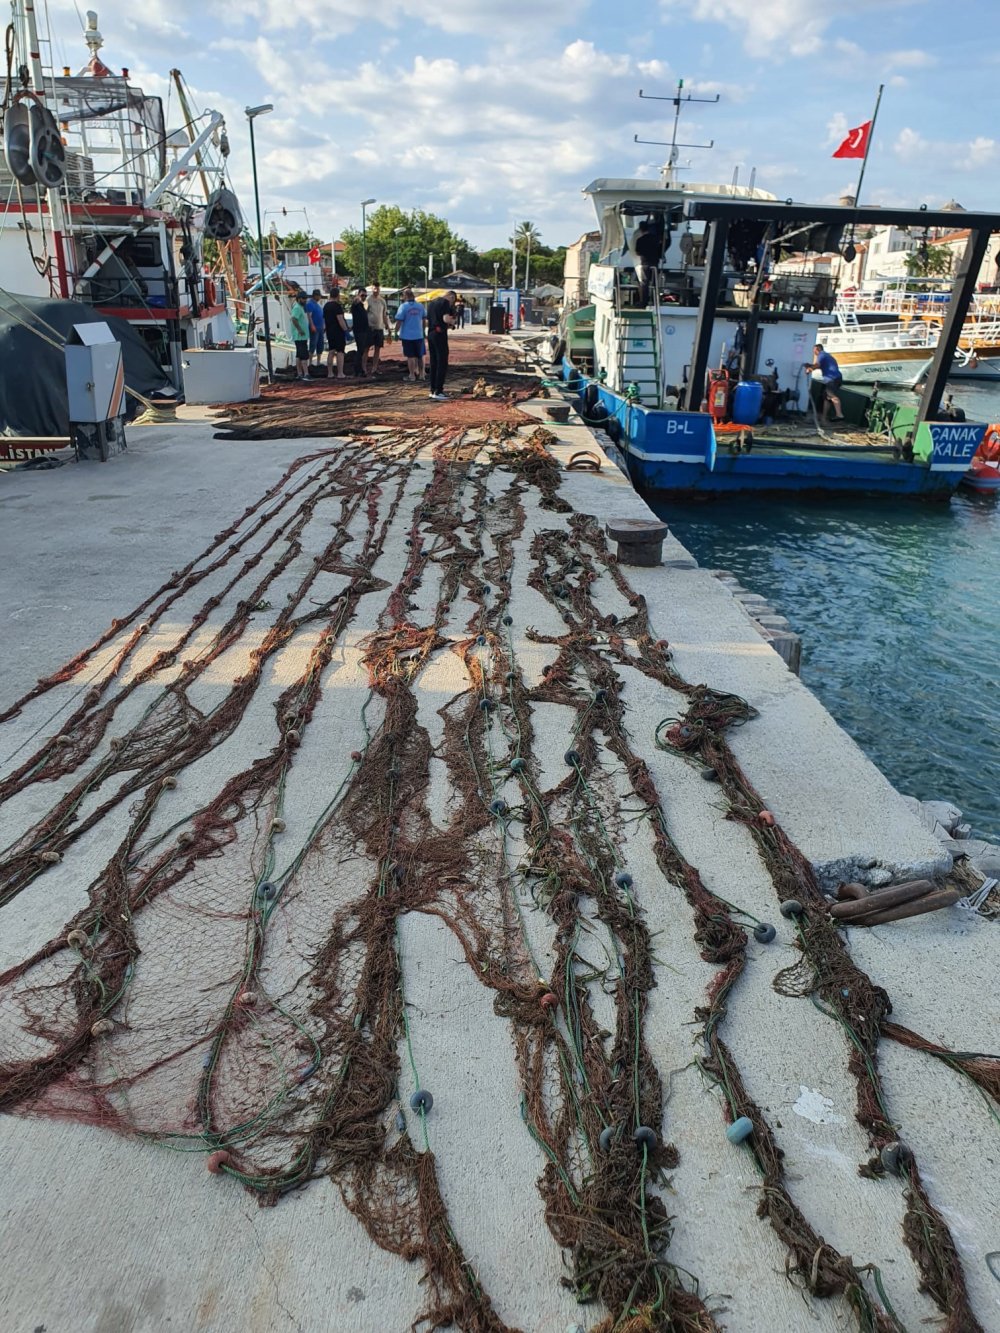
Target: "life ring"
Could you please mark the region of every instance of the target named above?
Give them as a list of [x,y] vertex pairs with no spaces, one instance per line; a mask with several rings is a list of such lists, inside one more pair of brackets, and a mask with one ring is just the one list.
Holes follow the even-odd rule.
[[982,442],[976,456],[986,462],[1000,462],[1000,424],[991,424],[987,428]]

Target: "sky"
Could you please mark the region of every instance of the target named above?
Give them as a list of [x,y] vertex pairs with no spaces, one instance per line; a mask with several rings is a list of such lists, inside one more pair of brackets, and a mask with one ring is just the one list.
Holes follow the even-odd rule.
[[[937,206],[953,197],[968,209],[998,206],[1000,150],[996,89],[1000,73],[995,0],[970,0],[953,10],[936,0],[510,0],[192,0],[93,0],[105,40],[102,56],[111,68],[126,66],[145,92],[168,98],[170,68],[181,68],[197,106],[224,113],[232,146],[231,175],[248,217],[253,204],[245,105],[273,102],[275,112],[256,121],[261,207],[281,232],[308,227],[323,240],[360,223],[362,198],[437,213],[478,249],[507,244],[514,221],[532,220],[549,246],[568,243],[596,224],[582,187],[597,176],[657,177],[667,149],[634,141],[669,139],[673,107],[648,96],[672,96],[679,77],[692,95],[720,100],[686,105],[679,124],[682,143],[715,145],[681,150],[684,180],[745,183],[755,168],[757,186],[796,200],[834,202],[857,181],[857,163],[830,158],[846,131],[871,117],[879,82],[885,85],[862,202]],[[87,55],[75,0],[48,0],[55,64],[82,68]],[[175,96],[168,103],[168,128],[181,123]]]

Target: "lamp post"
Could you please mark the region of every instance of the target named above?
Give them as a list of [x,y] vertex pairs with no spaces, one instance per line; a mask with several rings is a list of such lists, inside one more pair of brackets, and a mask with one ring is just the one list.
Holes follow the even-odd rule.
[[424,287],[425,293],[429,290],[428,277],[428,267],[420,264],[418,267],[420,272],[424,275]]
[[373,198],[369,198],[361,202],[362,212],[362,272],[361,279],[362,285],[367,285],[367,266],[366,243],[366,208],[377,201]]
[[498,278],[499,262],[495,260],[493,264],[494,274],[494,303],[497,303],[498,299]]
[[249,124],[253,182],[257,225],[257,232],[262,298],[262,307],[267,369],[269,382],[273,380],[273,367],[264,255],[259,191],[255,148],[254,121],[258,116],[267,114],[273,111],[273,104],[263,104],[258,106],[246,107],[245,111]]
[[406,233],[406,226],[399,226],[393,229],[395,252],[396,286],[398,295],[400,284],[399,256],[398,241],[399,236]]

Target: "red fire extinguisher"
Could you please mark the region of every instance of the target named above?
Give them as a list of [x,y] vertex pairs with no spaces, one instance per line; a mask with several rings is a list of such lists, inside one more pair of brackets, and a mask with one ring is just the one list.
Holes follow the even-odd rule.
[[730,386],[728,376],[725,372],[717,371],[709,371],[709,388],[707,398],[708,411],[714,422],[724,422],[729,414],[730,396]]

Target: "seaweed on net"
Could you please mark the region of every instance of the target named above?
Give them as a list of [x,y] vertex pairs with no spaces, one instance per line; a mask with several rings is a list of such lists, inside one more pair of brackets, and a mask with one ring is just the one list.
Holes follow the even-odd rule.
[[[867,1295],[859,1269],[821,1237],[787,1193],[779,1146],[723,1038],[726,1008],[746,961],[746,934],[672,842],[654,779],[626,731],[618,667],[638,670],[690,700],[660,739],[716,768],[732,814],[752,831],[781,899],[800,898],[804,970],[787,988],[813,995],[846,1025],[862,1120],[877,1147],[892,1132],[877,1074],[877,1040],[887,1034],[888,998],[856,968],[827,919],[810,868],[779,827],[760,824],[761,802],[733,757],[724,733],[753,716],[743,700],[683,681],[650,635],[644,600],[630,588],[593,519],[574,514],[558,495],[559,471],[542,430],[515,444],[488,426],[474,442],[449,425],[398,430],[324,455],[301,484],[291,469],[239,539],[208,562],[224,585],[191,614],[202,625],[217,606],[224,616],[206,651],[174,671],[188,634],[135,673],[151,688],[170,681],[114,750],[103,745],[135,686],[111,683],[139,643],[127,637],[97,697],[73,711],[55,762],[47,741],[8,779],[7,798],[43,781],[67,779],[48,813],[3,854],[4,894],[19,893],[86,832],[132,800],[127,831],[64,931],[0,977],[0,1108],[74,1117],[210,1156],[209,1168],[238,1180],[265,1204],[326,1175],[376,1243],[424,1266],[422,1327],[506,1328],[450,1224],[422,1111],[413,1122],[425,1139],[394,1127],[408,1023],[398,924],[408,912],[431,914],[447,924],[511,1032],[524,1123],[543,1160],[538,1186],[551,1236],[566,1254],[572,1291],[609,1311],[598,1328],[708,1333],[715,1316],[669,1256],[673,1223],[656,1185],[679,1159],[662,1132],[669,1110],[644,1031],[655,972],[649,927],[621,867],[619,804],[601,758],[610,753],[643,810],[663,879],[689,902],[701,955],[718,969],[699,1012],[702,1069],[722,1090],[727,1118],[750,1116],[761,1183],[759,1209],[789,1249],[789,1272],[818,1298],[843,1293],[862,1328],[888,1333],[895,1321]],[[369,595],[384,590],[386,603],[360,644],[362,666],[381,715],[363,743],[292,862],[274,878],[272,837],[301,747],[322,738],[325,672]],[[160,805],[173,782],[249,719],[269,662],[305,627],[315,635],[306,664],[274,701],[271,745],[181,823],[165,828]],[[541,685],[525,683],[504,618],[529,504],[569,514],[565,527],[532,535],[528,581],[563,618],[562,634],[528,636],[557,650]],[[975,1329],[953,1245],[911,1164],[906,1231],[932,1295],[952,1309],[950,1328]],[[190,697],[211,663],[246,637],[253,612],[282,574],[295,585],[243,674],[208,713]],[[543,699],[574,710],[573,760],[556,786],[542,791],[531,705]],[[421,670],[442,651],[460,657],[468,685],[442,706],[443,741],[435,752],[418,718],[416,689]],[[605,979],[615,1005],[613,1031],[602,1034],[579,941],[589,919],[605,930],[614,961]],[[152,626],[204,577],[197,560],[146,603]],[[428,810],[431,757],[444,762],[454,799],[447,829],[436,827]],[[630,606],[620,623],[598,611],[593,584],[605,576]],[[551,963],[542,965],[525,920],[527,889],[549,932]],[[379,578],[389,530],[402,524],[410,543],[389,581]],[[316,540],[322,498],[341,500],[341,521]],[[347,586],[326,601],[313,596],[319,573],[340,573]],[[993,1066],[959,1052],[960,1067],[989,1080]],[[83,654],[47,681],[69,680],[93,659]],[[520,850],[515,859],[507,824],[517,817]]]

